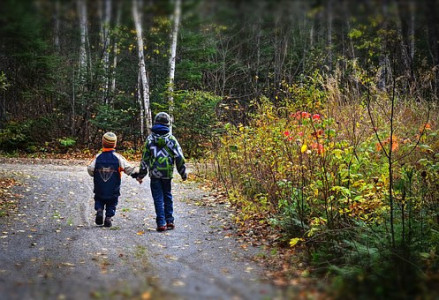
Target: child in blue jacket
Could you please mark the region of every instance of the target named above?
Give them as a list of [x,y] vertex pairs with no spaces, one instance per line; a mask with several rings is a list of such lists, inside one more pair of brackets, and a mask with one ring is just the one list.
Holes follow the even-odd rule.
[[[135,176],[138,171],[135,167],[131,166],[124,157],[116,152],[115,149],[117,142],[117,136],[112,132],[106,132],[102,139],[102,152],[97,155],[87,168],[89,175],[93,177],[94,183],[95,203],[96,217],[95,221],[97,225],[104,225],[104,227],[112,227],[112,218],[115,214],[119,196],[120,196],[120,190],[122,171],[129,175]],[[105,219],[104,221],[103,214],[105,208]]]
[[155,116],[151,134],[148,137],[144,147],[139,173],[136,179],[141,183],[149,170],[151,191],[153,197],[156,215],[157,231],[162,231],[174,229],[173,204],[173,198],[171,190],[171,183],[173,176],[174,163],[178,172],[183,180],[187,179],[185,160],[180,146],[176,138],[170,132],[170,116],[164,112],[160,112]]

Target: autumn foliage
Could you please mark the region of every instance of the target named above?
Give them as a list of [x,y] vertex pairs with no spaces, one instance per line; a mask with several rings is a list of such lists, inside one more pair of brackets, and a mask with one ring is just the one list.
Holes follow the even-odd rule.
[[[394,266],[395,253],[424,269],[437,263],[435,242],[439,237],[433,230],[439,229],[439,207],[436,203],[439,196],[439,148],[437,120],[428,116],[432,114],[413,105],[410,101],[397,103],[392,121],[396,125],[391,136],[389,132],[389,109],[380,110],[390,98],[381,99],[368,107],[359,101],[351,101],[349,105],[337,103],[330,89],[317,95],[308,93],[312,88],[295,86],[292,98],[286,98],[280,106],[264,99],[255,108],[256,112],[248,125],[233,126],[226,123],[225,132],[219,139],[219,146],[213,154],[218,166],[217,176],[228,191],[229,197],[240,212],[235,221],[244,227],[253,219],[263,220],[281,232],[284,247],[305,250],[309,255],[307,260],[319,270],[334,274],[358,287],[364,286],[373,285],[385,286],[389,282],[406,282],[404,276],[394,275],[385,266]],[[377,273],[387,279],[379,282],[363,279]],[[392,160],[392,175],[389,175],[389,153]],[[389,187],[392,192],[392,207],[389,201]],[[379,260],[385,261],[378,268]],[[395,245],[391,243],[392,238],[396,240]],[[400,263],[410,270],[405,263]]]

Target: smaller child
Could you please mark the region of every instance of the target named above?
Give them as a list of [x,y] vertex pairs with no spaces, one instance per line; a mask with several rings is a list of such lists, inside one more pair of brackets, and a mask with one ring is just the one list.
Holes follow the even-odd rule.
[[[139,169],[131,166],[123,156],[115,152],[115,148],[117,143],[117,136],[112,132],[106,132],[102,138],[102,152],[97,155],[87,168],[89,175],[93,177],[94,183],[95,203],[96,217],[95,221],[97,225],[104,225],[104,227],[112,227],[112,218],[115,214],[119,196],[120,196],[120,190],[122,171],[129,175],[135,176]],[[105,208],[105,220],[104,222],[103,213]]]

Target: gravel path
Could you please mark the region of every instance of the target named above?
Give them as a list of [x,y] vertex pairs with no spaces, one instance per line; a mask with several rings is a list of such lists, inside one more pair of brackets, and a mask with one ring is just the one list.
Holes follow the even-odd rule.
[[86,171],[85,165],[71,165],[67,160],[54,163],[20,164],[3,161],[0,176],[11,176],[19,179],[23,184],[16,189],[24,196],[19,201],[18,210],[7,217],[0,218],[0,299],[208,299],[266,299],[281,298],[278,291],[269,284],[261,280],[261,268],[250,259],[260,251],[255,248],[244,248],[235,240],[229,227],[229,212],[223,206],[201,207],[196,204],[207,195],[192,183],[183,183],[178,179],[174,180],[173,187],[176,230],[160,233],[155,231],[155,215],[149,187],[149,180],[140,185],[134,180],[123,174],[121,196],[112,229],[99,227],[94,224],[92,181]]

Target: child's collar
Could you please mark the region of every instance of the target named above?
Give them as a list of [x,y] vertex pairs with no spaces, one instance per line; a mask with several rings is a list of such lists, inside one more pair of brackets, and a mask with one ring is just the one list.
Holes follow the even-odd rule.
[[115,148],[102,148],[102,152],[110,152],[115,150]]

